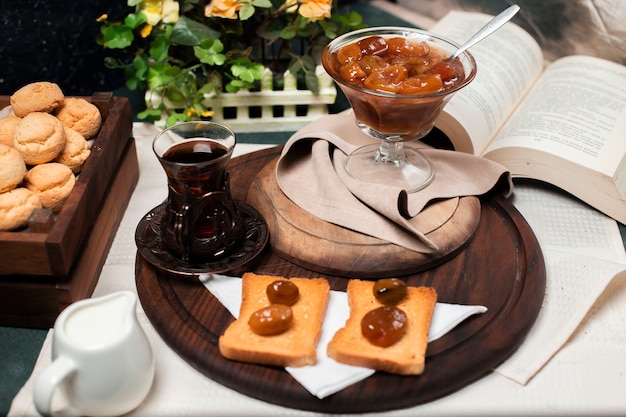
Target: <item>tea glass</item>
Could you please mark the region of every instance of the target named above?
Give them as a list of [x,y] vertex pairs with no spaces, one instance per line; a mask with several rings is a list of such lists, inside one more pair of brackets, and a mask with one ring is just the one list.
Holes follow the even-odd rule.
[[227,127],[217,123],[205,121],[179,123],[164,130],[156,136],[153,142],[153,150],[166,173],[168,184],[168,196],[160,227],[161,238],[166,249],[176,258],[189,263],[210,263],[227,255],[237,248],[244,232],[242,216],[231,194],[227,165],[231,158],[236,142],[235,134]]
[[464,77],[449,88],[427,94],[402,94],[395,92],[370,89],[352,84],[338,72],[335,53],[345,46],[373,36],[380,36],[384,38],[400,37],[417,42],[423,42],[449,56],[458,48],[457,44],[440,36],[419,29],[400,27],[377,27],[352,31],[336,38],[327,45],[322,55],[322,63],[326,71],[334,80],[343,92],[350,103],[355,115],[357,125],[365,133],[381,142],[360,147],[350,154],[346,162],[346,170],[352,177],[364,181],[396,186],[410,192],[418,191],[431,183],[435,174],[435,168],[414,143],[430,132],[442,110],[453,95],[472,81],[476,74],[476,63],[471,54],[465,50],[457,59],[463,69]]

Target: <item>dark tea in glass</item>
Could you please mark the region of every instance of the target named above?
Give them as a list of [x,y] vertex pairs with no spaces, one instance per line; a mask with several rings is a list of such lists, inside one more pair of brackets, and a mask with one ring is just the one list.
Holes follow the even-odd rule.
[[243,225],[241,215],[231,194],[227,166],[235,145],[235,134],[224,126],[210,122],[191,122],[180,124],[167,129],[160,133],[153,142],[153,149],[165,171],[168,181],[168,198],[166,210],[160,225],[164,245],[171,254],[184,261],[192,263],[207,263],[227,255],[238,246],[243,232]]

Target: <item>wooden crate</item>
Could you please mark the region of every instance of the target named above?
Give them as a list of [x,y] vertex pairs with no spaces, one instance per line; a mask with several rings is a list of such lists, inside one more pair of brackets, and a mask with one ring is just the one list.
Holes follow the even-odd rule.
[[[128,99],[114,96],[110,93],[97,93],[89,99],[102,111],[103,125],[92,146],[92,152],[85,164],[72,192],[48,233],[33,233],[27,230],[18,232],[0,232],[0,325],[42,328],[50,327],[58,315],[67,305],[91,295],[107,255],[115,233],[138,179],[139,173],[137,155],[132,132],[132,115]],[[0,108],[8,104],[8,97],[0,97]]]
[[[99,108],[103,117],[103,123],[101,129],[92,145],[91,153],[82,170],[70,195],[59,213],[53,226],[48,233],[33,233],[27,230],[18,232],[0,232],[0,275],[11,274],[62,276],[68,274],[76,258],[82,244],[99,214],[100,207],[123,152],[132,133],[132,114],[128,98],[113,97],[111,93],[97,93],[89,100]],[[9,97],[0,97],[0,108],[9,104]]]

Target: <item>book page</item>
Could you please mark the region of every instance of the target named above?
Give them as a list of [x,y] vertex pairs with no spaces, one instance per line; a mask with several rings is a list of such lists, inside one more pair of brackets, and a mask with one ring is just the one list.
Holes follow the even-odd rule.
[[[467,130],[473,143],[474,153],[479,155],[512,112],[516,106],[542,71],[544,62],[540,47],[530,35],[518,26],[510,22],[469,50],[477,62],[477,76],[467,87],[455,94],[444,110],[462,126]],[[493,17],[480,13],[451,11],[429,30],[462,44]],[[447,133],[444,127],[437,126]],[[451,137],[453,144],[455,139]]]
[[559,59],[547,68],[542,77],[490,146],[489,151],[513,146],[529,148],[555,155],[611,177],[615,176],[616,172],[626,153],[626,66],[592,57],[575,56]]

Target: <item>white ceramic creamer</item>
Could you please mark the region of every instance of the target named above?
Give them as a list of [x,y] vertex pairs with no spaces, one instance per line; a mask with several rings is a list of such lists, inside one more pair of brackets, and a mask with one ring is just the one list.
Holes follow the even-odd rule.
[[[153,382],[155,367],[151,346],[136,317],[137,296],[126,290],[101,297],[79,301],[66,308],[55,321],[52,345],[52,363],[35,381],[34,400],[37,411],[45,416],[64,415],[113,416],[124,414],[136,408],[147,395]],[[53,410],[53,398],[57,389],[63,395],[66,405],[60,410]]]

